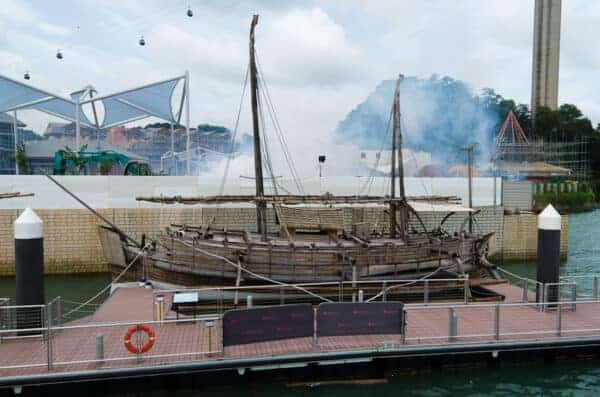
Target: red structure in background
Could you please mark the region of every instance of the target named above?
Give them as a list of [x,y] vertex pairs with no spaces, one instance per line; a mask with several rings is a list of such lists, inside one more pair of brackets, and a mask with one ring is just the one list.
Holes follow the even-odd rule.
[[516,117],[512,111],[509,112],[500,130],[496,139],[496,144],[507,143],[516,143],[529,144],[529,140],[521,127]]

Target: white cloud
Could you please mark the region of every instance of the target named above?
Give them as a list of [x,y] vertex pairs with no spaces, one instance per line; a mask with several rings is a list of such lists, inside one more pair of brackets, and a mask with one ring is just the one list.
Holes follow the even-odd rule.
[[[89,83],[106,93],[180,74],[188,68],[191,74],[192,124],[203,122],[232,126],[241,93],[243,76],[248,60],[248,30],[252,13],[257,12],[261,17],[256,33],[258,54],[282,125],[289,135],[290,148],[296,158],[306,158],[308,172],[312,169],[315,155],[325,149],[331,157],[337,148],[331,142],[331,134],[338,122],[382,80],[394,78],[399,71],[409,75],[445,74],[467,81],[473,88],[492,87],[503,95],[525,103],[529,102],[533,13],[533,2],[480,0],[411,2],[398,0],[262,1],[213,0],[190,2],[195,14],[193,18],[186,17],[187,4],[179,1],[146,0],[108,1],[86,0],[76,4],[58,1],[34,7],[26,1],[3,0],[0,10],[0,73],[21,79],[24,70],[31,70],[33,85],[63,94]],[[596,94],[600,62],[595,42],[600,24],[600,4],[583,0],[563,1],[563,15],[560,101],[577,103],[596,123],[600,118],[600,99]],[[241,131],[250,131],[247,99]],[[61,63],[53,57],[57,47],[64,50],[65,58]],[[142,48],[136,43],[142,33],[146,38],[148,45]],[[41,118],[35,118],[35,128],[43,129]]]
[[319,8],[313,8],[309,10],[296,9],[272,21],[265,21],[266,27],[257,31],[257,51],[263,62],[263,66],[273,82],[291,84],[297,86],[311,84],[333,86],[359,80],[365,71],[365,62],[364,55],[361,50],[348,41],[344,27],[336,23],[326,12]]

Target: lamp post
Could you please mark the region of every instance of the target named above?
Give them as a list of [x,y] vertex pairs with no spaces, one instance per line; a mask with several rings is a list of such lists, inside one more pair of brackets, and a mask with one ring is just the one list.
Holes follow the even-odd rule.
[[326,160],[326,156],[324,155],[319,155],[318,158],[319,176],[320,192],[322,195],[322,169],[324,164]]

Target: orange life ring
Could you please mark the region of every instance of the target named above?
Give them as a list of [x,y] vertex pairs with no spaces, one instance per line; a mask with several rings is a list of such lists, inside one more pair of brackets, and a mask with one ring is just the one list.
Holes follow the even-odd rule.
[[[127,331],[124,337],[124,344],[127,350],[132,353],[136,354],[145,353],[149,351],[153,347],[155,340],[155,333],[153,329],[148,325],[144,324],[138,324],[130,327]],[[131,338],[133,334],[140,331],[146,333],[148,337],[148,339],[144,345],[140,348],[132,343]]]

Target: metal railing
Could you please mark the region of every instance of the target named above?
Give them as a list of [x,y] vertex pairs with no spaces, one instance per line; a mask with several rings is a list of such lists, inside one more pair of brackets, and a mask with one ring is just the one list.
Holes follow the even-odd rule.
[[[0,337],[4,340],[0,345],[0,377],[18,374],[21,369],[36,369],[42,372],[48,370],[58,371],[91,370],[102,368],[164,364],[241,357],[254,357],[258,354],[290,354],[298,352],[269,351],[267,344],[264,353],[256,353],[252,348],[235,354],[222,347],[221,315],[205,316],[197,318],[188,317],[177,320],[166,318],[154,321],[133,321],[113,323],[78,322],[59,325],[50,320],[56,318],[51,306],[36,306],[38,315],[47,314],[39,326],[24,328],[0,329]],[[403,348],[403,345],[437,345],[451,343],[489,343],[570,337],[600,337],[600,301],[596,300],[518,303],[420,304],[405,304],[406,329],[395,335],[380,336],[375,338],[351,339],[363,344],[337,343],[335,337],[316,338],[310,348],[314,351]],[[124,336],[131,327],[135,327],[142,323],[148,325],[156,331],[156,342],[154,347],[145,354],[132,354],[124,346]],[[22,307],[8,306],[6,310],[10,310],[17,315],[32,306]],[[11,340],[15,336],[21,335],[38,336],[24,341]],[[578,308],[577,312],[567,310],[576,304]],[[23,355],[22,348],[33,353]]]
[[22,306],[11,305],[9,301],[5,301],[5,304],[0,305],[0,343],[8,339],[17,338],[38,337],[42,334],[39,329],[44,327],[46,322],[46,305],[20,305]]
[[[203,313],[216,313],[221,314],[228,309],[244,307],[251,305],[269,305],[311,301],[315,303],[328,302],[363,302],[412,299],[421,301],[425,304],[431,303],[435,298],[460,300],[467,305],[471,300],[469,278],[463,276],[457,278],[439,278],[380,280],[371,280],[332,282],[320,282],[289,285],[251,285],[224,287],[189,288],[154,291],[154,300],[163,300],[177,293],[198,293],[200,298],[199,305]],[[154,318],[157,319],[157,307],[161,307],[161,311],[165,311],[164,307],[155,305],[154,310],[155,314]]]
[[[512,285],[520,287],[522,292],[521,298],[521,302],[525,303],[529,301],[529,294],[533,292],[536,301],[548,303],[558,301],[566,301],[575,302],[580,300],[589,299],[596,300],[600,299],[598,288],[599,284],[599,277],[595,275],[591,278],[590,276],[561,276],[559,282],[553,283],[542,283],[538,281],[515,274],[500,267],[496,269],[511,282]],[[585,283],[589,283],[591,279],[593,285],[591,294],[588,293],[588,289],[581,285]],[[576,305],[573,303],[570,308],[575,311]]]
[[[574,319],[570,317],[572,324],[563,314],[577,304],[582,305],[600,305],[600,301],[589,301],[574,301],[552,302],[521,303],[473,304],[468,306],[448,305],[427,306],[415,304],[406,306],[409,332],[414,318],[423,312],[439,311],[438,319],[443,317],[443,312],[447,312],[448,323],[447,330],[440,329],[437,335],[409,336],[405,338],[407,343],[427,344],[433,342],[443,343],[460,341],[467,342],[495,341],[504,340],[519,341],[527,339],[542,339],[550,337],[577,336],[595,336],[600,337],[600,313],[594,318],[588,317]],[[477,332],[459,332],[461,322],[468,322],[472,320],[472,314],[467,311],[479,311],[481,316],[479,320],[486,325],[487,331]],[[528,315],[533,318],[525,319],[520,317],[528,314],[521,311],[524,309],[534,309]],[[501,319],[511,312],[512,316],[508,321],[508,325],[503,324]],[[597,320],[595,324],[590,324],[590,320]],[[516,324],[515,319],[521,322]]]
[[498,272],[509,281],[510,284],[516,286],[520,287],[522,291],[521,300],[523,302],[529,302],[529,292],[537,293],[538,290],[543,289],[542,283],[532,279],[518,275],[514,273],[500,267],[497,267]]
[[[10,304],[10,298],[0,298],[0,329],[7,329],[11,327],[10,314],[10,312],[1,308],[7,308]],[[2,340],[0,337],[0,342],[1,344]]]
[[588,299],[596,300],[600,299],[600,274],[587,274],[585,275],[565,275],[560,277],[560,282],[566,282],[575,283],[577,287],[577,296],[579,300]]
[[[9,348],[10,338],[16,334],[33,334],[43,336],[29,342],[33,350],[45,352],[43,356],[38,355],[25,362],[20,354],[15,355],[13,362],[7,363],[0,358],[0,376],[6,371],[30,368],[45,368],[59,371],[61,367],[94,364],[93,367],[82,367],[87,369],[112,367],[122,365],[152,365],[184,361],[222,355],[220,335],[215,329],[214,324],[218,317],[192,320],[188,319],[157,321],[139,321],[108,323],[89,323],[57,326],[48,321],[36,327],[5,330],[0,330],[0,338],[7,340],[0,348],[0,357],[4,347]],[[158,339],[164,336],[161,341],[162,346],[147,353],[133,354],[124,347],[124,336],[130,327],[143,324],[153,327]],[[175,325],[179,332],[182,327],[187,327],[187,335],[179,335],[179,341],[170,339],[166,336]],[[216,346],[216,349],[203,349],[205,339],[208,339],[208,347]],[[207,332],[207,338],[197,338],[200,332]],[[182,345],[178,343],[185,339],[190,344]],[[5,353],[5,358],[11,353]],[[194,350],[193,344],[197,345]]]
[[61,295],[53,299],[47,303],[47,320],[51,322],[52,325],[60,326],[63,321],[63,308]]

